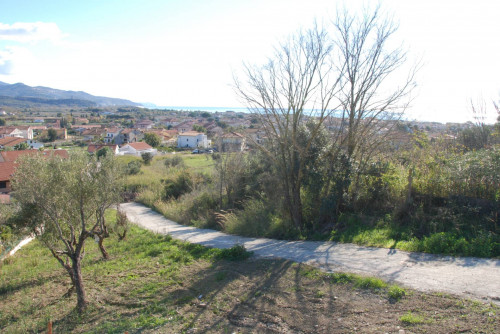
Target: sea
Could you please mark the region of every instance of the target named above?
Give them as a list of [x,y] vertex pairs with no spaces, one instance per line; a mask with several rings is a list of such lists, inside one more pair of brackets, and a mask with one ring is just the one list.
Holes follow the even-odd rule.
[[153,109],[171,110],[182,111],[198,111],[217,112],[221,112],[232,111],[238,113],[248,113],[248,109],[243,107],[202,107],[180,106],[158,106]]

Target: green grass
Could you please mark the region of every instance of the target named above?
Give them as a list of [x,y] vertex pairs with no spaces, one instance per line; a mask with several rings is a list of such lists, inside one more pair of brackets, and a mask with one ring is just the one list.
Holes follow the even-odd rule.
[[[431,314],[433,320],[425,325],[428,331],[454,332],[458,321],[461,329],[469,328],[472,323],[478,331],[493,332],[498,328],[498,307],[464,300],[459,303],[456,298],[430,295],[424,300],[421,294],[405,293],[405,301],[395,304],[389,298],[402,291],[387,285],[379,279],[344,273],[325,273],[306,265],[283,260],[263,260],[237,261],[248,257],[249,253],[241,245],[225,250],[212,249],[174,240],[170,237],[149,232],[132,225],[126,240],[118,242],[116,236],[106,239],[105,243],[111,259],[104,261],[94,241],[90,240],[86,243],[82,271],[85,287],[90,304],[86,312],[80,315],[74,309],[76,303],[75,296],[68,298],[62,297],[71,285],[67,274],[44,247],[36,240],[0,266],[0,332],[11,333],[44,332],[50,319],[53,323],[55,333],[136,333],[169,332],[182,333],[194,328],[201,330],[208,327],[207,332],[238,332],[248,330],[245,325],[235,324],[234,320],[245,318],[257,322],[256,328],[266,328],[268,321],[260,318],[263,309],[284,323],[278,330],[285,333],[290,328],[298,328],[303,332],[315,332],[317,321],[328,324],[331,318],[344,318],[347,324],[365,321],[366,313],[375,314],[386,324],[376,330],[386,333],[397,326],[419,324],[423,315]],[[438,322],[445,316],[459,320],[447,323]],[[115,213],[111,210],[106,213],[111,224]],[[446,310],[446,315],[435,316],[435,310]],[[401,319],[393,314],[404,315]],[[464,314],[468,315],[466,319],[459,316]],[[360,313],[351,310],[365,310]]]
[[396,285],[393,285],[389,288],[388,293],[389,298],[394,299],[392,300],[398,301],[403,298],[407,294],[406,290]]
[[185,165],[193,171],[203,173],[209,173],[212,171],[215,164],[210,154],[182,154]]
[[407,313],[400,317],[400,321],[405,324],[408,325],[416,325],[426,323],[427,321],[425,318],[419,315],[415,314],[410,311],[407,312]]
[[354,281],[354,286],[359,288],[375,290],[380,289],[387,287],[387,284],[382,280],[378,278],[370,277],[356,277]]
[[[169,236],[156,234],[131,225],[126,241],[118,242],[116,236],[106,239],[104,244],[111,255],[111,260],[103,261],[95,243],[90,239],[86,242],[85,255],[82,264],[82,274],[85,286],[90,302],[89,310],[81,316],[76,314],[73,310],[75,298],[60,298],[68,288],[69,279],[66,273],[45,247],[35,240],[24,248],[16,257],[10,258],[0,266],[0,300],[11,300],[9,308],[0,308],[0,331],[13,332],[38,332],[44,329],[49,319],[65,318],[65,325],[59,328],[57,332],[71,332],[71,326],[83,326],[100,312],[100,304],[92,299],[94,295],[105,295],[107,299],[114,300],[114,296],[106,293],[126,288],[125,297],[128,301],[130,309],[135,311],[131,314],[122,313],[88,329],[92,333],[122,333],[126,330],[151,329],[165,325],[170,322],[183,322],[183,318],[177,314],[174,306],[167,306],[160,304],[146,305],[142,302],[154,297],[168,286],[183,284],[178,273],[183,267],[201,261],[215,264],[222,260],[241,261],[251,255],[241,246],[224,250],[207,248],[202,246],[174,240]],[[114,210],[109,210],[105,215],[110,224],[114,219]],[[154,267],[156,274],[145,280],[144,273]],[[36,298],[24,297],[34,294]],[[53,302],[47,302],[56,295]],[[12,302],[11,297],[17,302]],[[153,278],[158,277],[159,281]]]
[[424,252],[428,253],[458,256],[470,256],[491,258],[496,258],[500,257],[500,240],[498,236],[493,234],[483,234],[473,237],[466,237],[456,232],[440,232],[419,238],[415,237],[409,228],[399,227],[394,224],[391,217],[387,216],[379,220],[374,224],[365,223],[359,218],[354,215],[341,217],[345,223],[345,228],[339,231],[334,230],[327,239],[333,241],[345,243],[354,243],[359,245],[397,249],[412,252]]

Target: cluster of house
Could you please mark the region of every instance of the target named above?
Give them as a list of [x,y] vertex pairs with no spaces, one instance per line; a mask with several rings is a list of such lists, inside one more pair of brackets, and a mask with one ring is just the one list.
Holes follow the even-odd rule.
[[17,164],[17,160],[22,156],[30,154],[37,154],[43,156],[49,156],[53,155],[62,157],[63,158],[67,158],[69,153],[65,150],[48,150],[44,151],[32,150],[17,150],[15,151],[0,151],[0,203],[8,203],[10,199],[9,194],[11,190],[11,180],[15,170]]
[[[143,140],[146,133],[155,133],[160,139],[162,145],[167,146],[187,149],[194,148],[207,148],[215,146],[222,151],[240,151],[245,149],[245,136],[239,133],[234,132],[226,133],[222,130],[214,132],[216,129],[213,122],[203,123],[196,120],[181,122],[175,126],[170,126],[170,129],[157,129],[153,128],[155,123],[148,120],[136,122],[134,128],[122,128],[115,126],[104,127],[98,124],[90,125],[81,125],[73,126],[73,130],[86,141],[93,143],[103,143],[99,146],[108,146],[119,154],[132,154],[131,146],[127,144],[137,143]],[[196,124],[207,130],[207,134],[199,131],[192,131]],[[210,134],[215,140],[207,139]],[[211,125],[207,129],[203,125]]]
[[[44,146],[43,144],[35,140],[34,139],[34,132],[38,132],[43,136],[47,136],[48,130],[47,126],[0,126],[0,150],[8,148],[13,148],[22,143],[26,143],[28,148],[34,149],[38,149]],[[67,139],[67,130],[64,128],[53,128],[56,134],[56,137],[60,139]]]

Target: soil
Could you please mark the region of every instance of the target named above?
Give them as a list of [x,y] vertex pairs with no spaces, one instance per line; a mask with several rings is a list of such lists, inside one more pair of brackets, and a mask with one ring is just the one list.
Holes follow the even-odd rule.
[[[208,268],[198,268],[193,271],[187,272],[185,277],[191,277],[181,288],[170,292],[178,300],[192,300],[177,310],[186,319],[191,319],[188,323],[158,328],[145,332],[156,333],[171,333],[184,331],[190,333],[370,333],[417,333],[500,332],[500,325],[499,309],[492,305],[475,302],[443,294],[428,294],[407,290],[409,294],[398,301],[390,300],[385,289],[375,290],[354,288],[351,283],[345,284],[333,283],[323,276],[308,277],[311,267],[283,260],[250,260],[236,263],[222,262]],[[423,319],[422,323],[409,324],[403,322],[399,319],[409,312]]]

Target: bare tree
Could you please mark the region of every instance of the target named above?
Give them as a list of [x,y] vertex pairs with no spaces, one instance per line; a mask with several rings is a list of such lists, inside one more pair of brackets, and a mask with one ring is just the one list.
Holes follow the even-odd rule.
[[[316,25],[313,29],[298,33],[275,49],[275,53],[264,67],[245,66],[246,83],[235,80],[236,91],[247,106],[258,118],[267,138],[265,145],[254,142],[275,164],[285,191],[284,196],[286,206],[295,227],[302,230],[303,224],[302,203],[300,194],[303,178],[305,161],[312,142],[317,135],[323,123],[336,108],[331,103],[339,90],[342,68],[335,68],[331,58],[333,45],[329,39],[327,32]],[[299,145],[299,129],[307,119],[316,119],[315,123],[306,142]]]
[[81,262],[84,255],[85,240],[90,237],[98,238],[104,223],[104,210],[117,201],[117,187],[120,170],[112,156],[104,157],[99,159],[82,154],[72,154],[68,159],[62,159],[56,156],[46,157],[39,155],[30,155],[23,158],[16,170],[13,181],[14,197],[20,206],[20,218],[18,222],[20,228],[26,228],[36,235],[68,273],[71,279],[74,288],[77,294],[77,309],[81,312],[86,308],[87,302],[81,271]]
[[343,68],[342,87],[341,93],[337,96],[342,106],[340,128],[339,134],[345,145],[348,157],[360,159],[361,155],[368,154],[384,140],[383,134],[388,134],[391,127],[395,125],[395,120],[399,120],[405,111],[411,99],[411,93],[416,84],[414,80],[418,64],[409,69],[405,72],[401,72],[407,60],[407,51],[400,47],[393,48],[390,44],[398,26],[390,19],[381,14],[380,6],[371,11],[367,8],[361,16],[355,15],[346,10],[339,11],[333,23],[335,44],[338,48],[336,63],[338,67]]
[[[330,155],[331,159],[339,159],[339,154],[344,156],[347,162],[344,177],[354,181],[351,187],[355,193],[358,183],[358,179],[370,159],[384,147],[411,101],[411,94],[416,85],[415,76],[420,66],[419,62],[407,68],[407,51],[402,47],[392,47],[393,37],[398,27],[391,19],[381,13],[380,6],[373,10],[367,9],[360,15],[351,13],[346,9],[339,11],[333,22],[333,37],[337,51],[334,62],[337,69],[342,69],[341,90],[336,98],[341,107],[334,117],[329,118],[327,123],[333,133],[333,143]],[[342,199],[350,183],[346,181],[336,197]],[[330,190],[332,179],[326,179],[326,184],[323,190],[324,196]],[[351,174],[353,169],[357,170],[353,178]],[[352,168],[353,163],[357,168]]]
[[[356,161],[360,170],[382,144],[408,106],[412,90],[415,86],[414,79],[418,66],[411,67],[401,80],[399,73],[404,68],[408,54],[402,47],[391,48],[390,41],[397,29],[396,25],[381,14],[378,7],[373,12],[365,11],[362,16],[353,15],[346,10],[340,11],[332,24],[333,28],[330,36],[325,29],[314,28],[296,35],[280,46],[266,65],[262,67],[245,66],[246,83],[236,82],[236,90],[244,102],[258,118],[267,137],[266,144],[253,143],[272,159],[280,175],[285,191],[285,202],[295,226],[299,229],[303,228],[302,215],[301,188],[303,184],[304,168],[312,144],[325,126],[329,128],[331,139],[328,149],[323,155],[333,168],[324,168],[326,182],[321,192],[326,196],[334,183],[340,183],[331,176],[349,179],[351,175],[349,165]],[[313,121],[314,126],[308,128],[306,142],[299,140],[301,128],[306,121]],[[340,192],[345,192],[349,182],[343,182]]]

